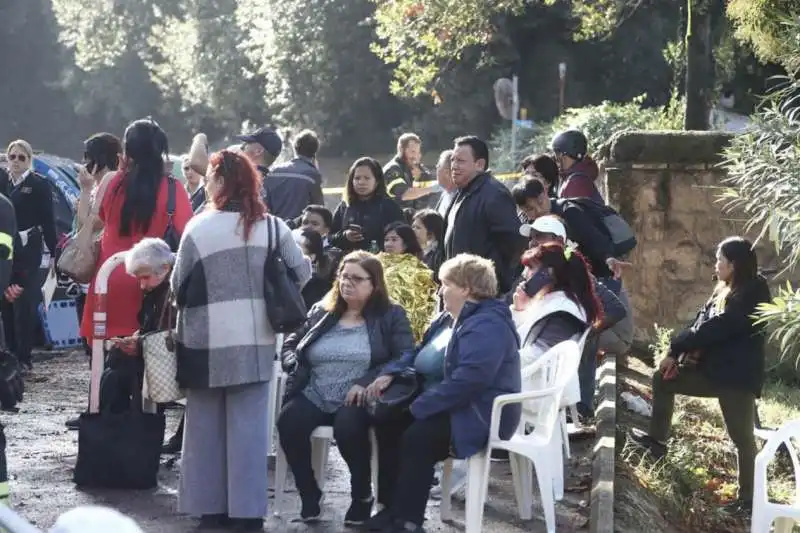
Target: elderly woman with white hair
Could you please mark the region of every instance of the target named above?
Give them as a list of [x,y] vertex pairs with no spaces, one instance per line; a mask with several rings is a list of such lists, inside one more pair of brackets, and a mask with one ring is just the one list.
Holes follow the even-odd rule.
[[128,274],[136,278],[143,293],[142,305],[138,313],[139,329],[130,336],[112,338],[113,347],[109,355],[109,367],[112,371],[112,377],[108,377],[103,381],[109,386],[104,386],[101,392],[101,402],[110,401],[113,413],[129,409],[133,392],[131,375],[136,375],[140,386],[143,378],[144,362],[140,354],[139,345],[140,336],[147,333],[174,327],[176,313],[165,313],[165,305],[171,305],[169,277],[174,263],[174,255],[166,242],[159,238],[145,238],[135,245],[126,256],[125,267]]

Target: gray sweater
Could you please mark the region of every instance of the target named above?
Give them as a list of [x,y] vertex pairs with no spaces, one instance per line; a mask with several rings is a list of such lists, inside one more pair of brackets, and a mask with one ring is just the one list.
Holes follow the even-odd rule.
[[[264,296],[264,267],[271,244],[269,240],[266,221],[259,221],[252,229],[248,242],[244,242],[239,213],[214,210],[206,210],[189,221],[182,236],[171,279],[178,309],[177,339],[178,381],[183,388],[226,387],[249,383],[268,381],[271,377],[275,352],[275,333],[268,321]],[[311,276],[311,265],[303,255],[284,222],[277,219],[280,237],[278,248],[287,267],[295,273],[301,284],[305,284]]]

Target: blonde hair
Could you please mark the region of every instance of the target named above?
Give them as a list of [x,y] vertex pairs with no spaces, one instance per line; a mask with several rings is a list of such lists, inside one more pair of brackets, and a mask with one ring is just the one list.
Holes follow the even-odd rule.
[[27,141],[20,139],[10,142],[7,148],[6,153],[7,155],[11,150],[15,148],[22,151],[27,157],[27,162],[32,168],[33,160],[33,150],[31,145]]
[[420,138],[417,134],[413,133],[404,133],[398,138],[397,147],[397,152],[400,156],[404,153],[410,143],[414,142],[421,145],[422,143]]
[[468,291],[471,297],[480,300],[495,298],[499,289],[493,261],[473,254],[460,254],[442,263],[439,272],[439,278]]

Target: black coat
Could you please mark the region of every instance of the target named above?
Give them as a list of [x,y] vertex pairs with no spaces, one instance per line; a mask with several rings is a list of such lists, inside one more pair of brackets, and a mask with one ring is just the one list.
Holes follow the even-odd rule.
[[753,316],[758,305],[771,301],[770,291],[765,279],[760,277],[729,293],[723,312],[718,314],[714,312],[714,297],[701,309],[692,325],[674,338],[671,343],[670,354],[676,357],[680,354],[698,350],[700,354],[697,367],[710,381],[722,387],[753,392],[758,398],[763,385],[765,370],[765,350],[766,332],[763,325],[756,325]]
[[[414,342],[410,324],[405,312],[399,305],[391,304],[385,313],[366,313],[365,317],[371,349],[371,359],[368,371],[354,383],[365,387],[380,375],[382,367],[387,363],[398,358],[414,349]],[[310,379],[310,365],[306,356],[306,350],[339,321],[339,316],[324,310],[321,305],[317,305],[309,311],[305,324],[297,331],[287,337],[282,346],[281,359],[284,370],[289,373],[285,398],[290,398],[304,389]]]
[[[330,244],[342,250],[345,255],[353,250],[369,250],[372,241],[376,242],[379,250],[383,251],[384,229],[389,223],[404,220],[402,211],[396,202],[387,196],[375,196],[365,201],[355,200],[349,205],[342,201],[334,212],[329,237]],[[344,234],[350,224],[360,225],[363,231],[364,240],[355,243],[347,240]]]
[[53,208],[53,192],[50,182],[44,177],[34,172],[30,172],[23,182],[14,188],[7,172],[0,168],[0,193],[6,196],[12,203],[15,210],[17,222],[17,231],[21,232],[33,228],[37,228],[30,232],[27,243],[24,247],[19,240],[20,249],[15,250],[15,259],[14,263],[15,277],[21,283],[23,278],[38,275],[43,250],[42,245],[46,244],[51,254],[55,253],[57,242],[57,238]]
[[[445,232],[444,253],[446,260],[462,253],[471,253],[494,261],[499,287],[499,296],[510,290],[521,255],[527,246],[527,239],[521,236],[519,230],[521,225],[511,193],[502,182],[486,173],[476,177],[469,185],[459,190],[447,210],[445,217]],[[453,227],[449,227],[451,215],[456,209]]]

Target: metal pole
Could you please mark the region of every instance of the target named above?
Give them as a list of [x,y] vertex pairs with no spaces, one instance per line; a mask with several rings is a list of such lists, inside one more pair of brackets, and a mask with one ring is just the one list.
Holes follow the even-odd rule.
[[565,62],[561,62],[558,67],[559,75],[559,114],[563,114],[565,105],[565,81],[567,69],[567,65]]
[[512,122],[511,147],[511,151],[512,157],[516,157],[516,148],[517,126],[518,128],[517,122],[519,111],[518,77],[517,75],[512,76],[513,90]]

